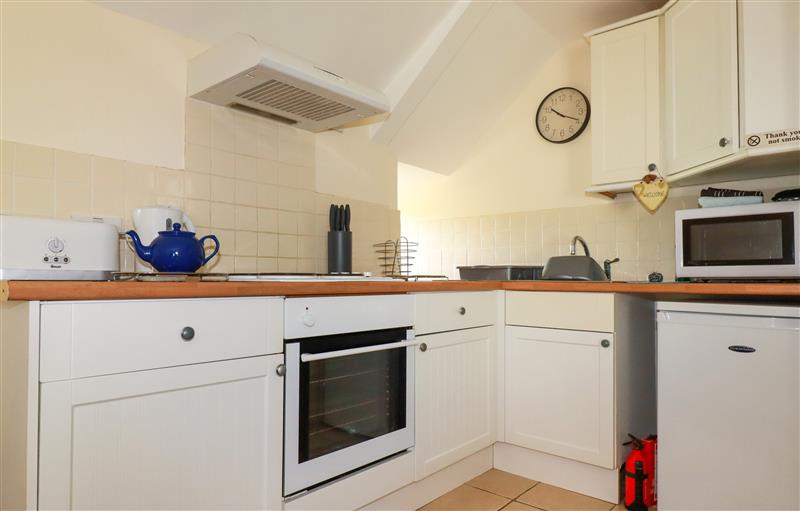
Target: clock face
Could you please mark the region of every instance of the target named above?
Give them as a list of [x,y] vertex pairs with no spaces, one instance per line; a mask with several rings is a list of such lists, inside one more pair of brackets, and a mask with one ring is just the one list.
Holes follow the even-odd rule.
[[554,143],[563,143],[571,141],[580,135],[588,123],[590,116],[590,105],[585,95],[577,89],[569,87],[564,87],[556,90],[547,95],[541,103],[537,111],[535,122],[540,135],[547,140]]

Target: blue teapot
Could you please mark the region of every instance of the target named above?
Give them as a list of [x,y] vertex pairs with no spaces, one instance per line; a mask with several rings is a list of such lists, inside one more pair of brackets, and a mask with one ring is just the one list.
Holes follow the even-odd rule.
[[[136,232],[131,230],[126,233],[132,240],[137,256],[154,267],[158,272],[193,273],[208,262],[218,253],[220,246],[218,239],[213,235],[208,235],[196,240],[194,232],[181,231],[181,223],[174,223],[172,231],[160,231],[158,236],[153,240],[149,246],[143,245],[140,238]],[[215,248],[209,256],[205,256],[204,242],[209,239],[215,243]]]

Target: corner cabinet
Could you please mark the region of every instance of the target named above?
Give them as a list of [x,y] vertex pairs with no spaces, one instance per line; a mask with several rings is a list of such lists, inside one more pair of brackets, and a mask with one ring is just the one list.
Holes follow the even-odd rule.
[[613,334],[542,328],[508,326],[506,330],[505,347],[506,361],[506,442],[607,468],[614,468],[614,345]]
[[594,124],[592,134],[592,183],[611,183],[637,180],[647,173],[649,164],[660,166],[660,76],[659,57],[660,23],[655,17],[591,37],[592,120]]
[[667,173],[673,174],[734,153],[739,149],[737,47],[737,3],[732,1],[681,0],[667,10],[664,16],[665,32],[664,54],[665,80],[664,102],[665,116],[664,150]]
[[415,479],[420,480],[466,457],[492,445],[496,437],[496,320],[497,304],[496,292],[477,292],[473,293],[436,293],[416,295],[418,341],[422,341],[415,354]]

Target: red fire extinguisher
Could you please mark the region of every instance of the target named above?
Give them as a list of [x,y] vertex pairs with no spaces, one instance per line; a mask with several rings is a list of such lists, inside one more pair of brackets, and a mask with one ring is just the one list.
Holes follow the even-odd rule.
[[632,445],[632,450],[626,459],[624,467],[625,493],[624,504],[629,511],[647,511],[648,507],[656,504],[656,479],[655,474],[657,437],[652,435],[643,440],[629,434],[631,440],[623,445]]

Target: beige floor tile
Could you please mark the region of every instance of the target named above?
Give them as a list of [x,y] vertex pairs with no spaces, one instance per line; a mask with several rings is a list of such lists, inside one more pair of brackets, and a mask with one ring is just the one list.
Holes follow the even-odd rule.
[[539,483],[516,500],[547,511],[610,511],[614,506],[614,504],[559,488],[542,483]]
[[471,480],[466,483],[471,486],[502,496],[512,499],[516,498],[535,485],[537,482],[526,478],[496,469],[490,469],[490,470]]
[[462,485],[448,493],[438,498],[424,506],[421,510],[482,511],[497,511],[508,503],[509,499],[466,485]]
[[542,511],[531,506],[521,503],[517,501],[513,501],[500,511]]

